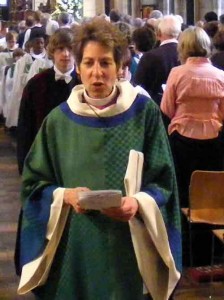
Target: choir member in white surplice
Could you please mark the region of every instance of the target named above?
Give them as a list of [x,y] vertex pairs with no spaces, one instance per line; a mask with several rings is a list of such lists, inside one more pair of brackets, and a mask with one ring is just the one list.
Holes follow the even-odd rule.
[[11,127],[17,127],[19,108],[23,90],[27,82],[27,77],[29,73],[31,66],[36,59],[48,59],[45,48],[45,39],[44,35],[38,34],[30,41],[31,45],[30,53],[26,53],[23,57],[16,62],[14,74],[13,85],[11,96],[9,100],[8,115],[6,121],[6,127],[10,128]]

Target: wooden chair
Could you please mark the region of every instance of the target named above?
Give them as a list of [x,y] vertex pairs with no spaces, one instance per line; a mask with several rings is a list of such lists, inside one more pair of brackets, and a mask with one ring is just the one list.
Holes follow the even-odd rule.
[[212,231],[214,232],[213,233],[222,243],[224,246],[224,229],[217,229]]
[[[212,238],[212,261],[211,263],[213,266],[214,262],[214,258],[215,254],[214,256],[215,243],[214,238],[216,238],[220,241],[221,241],[223,248],[223,250],[224,250],[224,229],[214,229],[216,230],[212,230],[213,235]],[[223,252],[222,250],[222,260],[224,264],[224,259],[223,261],[224,255],[224,251]]]
[[[224,230],[224,229],[216,229],[212,230],[212,249],[211,264],[211,268],[214,269],[215,246],[215,242],[214,240],[215,238],[222,242],[223,249],[224,250]],[[224,255],[224,251],[223,251],[222,250],[222,255],[218,258],[220,259],[221,257],[222,262],[220,266],[220,263],[218,266],[219,270],[215,272],[212,272],[211,279],[210,281],[213,282],[214,277],[216,277],[216,280],[223,281],[224,275],[224,259],[223,261]],[[210,292],[210,299],[213,299],[213,288],[211,285]]]
[[186,216],[189,223],[190,254],[190,263],[193,267],[192,244],[192,223],[198,223],[211,225],[212,229],[216,229],[219,227],[224,226],[224,171],[201,171],[197,170],[192,173],[189,189],[189,208],[182,208],[182,213]]

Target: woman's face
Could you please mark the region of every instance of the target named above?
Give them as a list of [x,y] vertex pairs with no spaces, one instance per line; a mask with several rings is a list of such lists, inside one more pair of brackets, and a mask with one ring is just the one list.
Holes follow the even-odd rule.
[[77,72],[80,76],[82,81],[89,96],[93,98],[104,98],[108,96],[111,92],[116,80],[118,75],[118,71],[119,67],[116,65],[113,54],[112,50],[106,48],[99,43],[94,41],[89,41],[84,48],[82,60],[80,64],[77,68]]

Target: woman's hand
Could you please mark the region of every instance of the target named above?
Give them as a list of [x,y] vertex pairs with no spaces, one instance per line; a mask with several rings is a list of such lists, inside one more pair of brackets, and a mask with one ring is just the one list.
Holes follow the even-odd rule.
[[136,199],[131,197],[123,197],[121,207],[111,208],[102,210],[101,212],[109,217],[110,217],[119,221],[123,221],[125,222],[129,221],[132,217],[134,217],[138,210],[138,203]]
[[77,213],[85,213],[86,211],[86,210],[81,208],[78,202],[79,198],[78,197],[78,193],[82,191],[89,191],[91,190],[85,187],[78,187],[76,188],[71,188],[65,189],[64,196],[64,202],[67,204],[72,206]]

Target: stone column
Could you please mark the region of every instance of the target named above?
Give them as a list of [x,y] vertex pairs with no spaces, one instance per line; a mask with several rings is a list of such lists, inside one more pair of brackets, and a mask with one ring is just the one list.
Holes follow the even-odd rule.
[[118,10],[124,14],[126,14],[129,12],[127,11],[128,5],[127,0],[122,0],[124,1],[118,0],[114,0],[114,8],[118,9]]
[[135,17],[140,17],[142,16],[141,9],[142,9],[141,4],[141,0],[133,0],[132,3],[132,15],[135,19]]
[[84,0],[83,3],[83,16],[86,17],[93,17],[99,14],[104,13],[105,9],[104,5],[104,1],[102,0]]
[[105,13],[105,4],[103,0],[98,1],[100,0],[96,1],[96,14],[99,15],[103,13]]
[[[178,5],[180,1],[176,0],[177,1],[169,0],[163,0],[162,3],[162,5],[160,4],[159,8],[163,13],[165,15],[176,13],[176,11],[175,10],[177,5],[180,6]],[[184,3],[187,1],[183,1]]]
[[218,3],[218,10],[217,11],[218,17],[222,14],[224,13],[224,0],[219,0]]
[[182,16],[185,23],[186,23],[187,16],[186,15],[186,1],[184,0],[176,0],[174,6],[174,10],[175,14],[180,15]]
[[42,2],[44,5],[47,3],[47,0],[33,0],[32,2],[32,6],[33,10],[38,10],[38,8]]
[[170,14],[170,0],[163,0],[163,14],[166,15]]
[[33,10],[38,10],[38,8],[40,4],[41,1],[39,0],[32,0],[32,6]]

